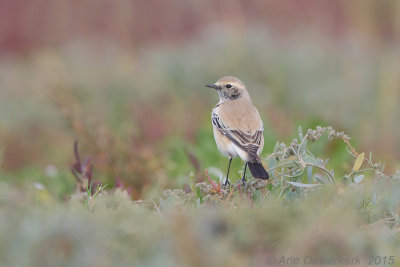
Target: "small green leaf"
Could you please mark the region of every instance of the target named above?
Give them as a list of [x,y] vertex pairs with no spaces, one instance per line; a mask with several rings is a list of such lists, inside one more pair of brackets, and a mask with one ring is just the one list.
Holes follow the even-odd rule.
[[194,172],[192,170],[189,174],[189,178],[192,180],[194,180],[195,176]]
[[269,160],[268,164],[268,168],[273,168],[275,165],[276,167],[277,161],[275,157],[273,157]]
[[299,149],[299,153],[300,155],[304,155],[307,147],[307,139],[303,139],[300,145]]
[[314,179],[321,184],[326,184],[326,180],[325,182],[322,178],[314,176]]
[[[270,169],[276,166],[277,162],[276,158],[274,157],[272,157],[268,162],[268,169]],[[272,170],[272,175],[276,174],[275,173],[275,170]]]
[[357,157],[353,167],[353,171],[358,171],[362,165],[363,162],[365,157],[365,153],[364,152],[360,154],[359,153],[358,157]]
[[309,154],[305,154],[303,158],[303,160],[307,163],[311,165],[315,165],[319,166],[321,165],[319,161],[314,156]]
[[308,167],[307,168],[307,172],[308,182],[311,183],[312,179],[312,167],[310,166]]
[[323,184],[306,184],[295,182],[286,182],[292,185],[297,187],[310,188],[318,186],[320,186]]

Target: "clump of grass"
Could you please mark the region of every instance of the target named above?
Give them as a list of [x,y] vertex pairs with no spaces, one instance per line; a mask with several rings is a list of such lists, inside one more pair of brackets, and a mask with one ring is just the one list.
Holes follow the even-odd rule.
[[76,191],[82,193],[87,194],[89,198],[97,194],[100,188],[104,187],[99,180],[93,180],[93,170],[94,166],[89,156],[82,163],[80,154],[78,148],[78,142],[76,139],[74,143],[74,148],[75,162],[71,165],[70,169],[75,178],[77,182]]

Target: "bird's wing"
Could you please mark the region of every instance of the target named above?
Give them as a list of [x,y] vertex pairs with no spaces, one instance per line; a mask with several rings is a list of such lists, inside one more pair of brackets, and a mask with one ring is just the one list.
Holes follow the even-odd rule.
[[244,133],[244,132],[238,129],[232,129],[227,126],[214,111],[212,114],[212,124],[223,134],[236,145],[240,148],[249,153],[249,156],[254,159],[258,159],[259,157],[257,153],[260,147],[262,142],[263,132],[263,127],[251,134]]

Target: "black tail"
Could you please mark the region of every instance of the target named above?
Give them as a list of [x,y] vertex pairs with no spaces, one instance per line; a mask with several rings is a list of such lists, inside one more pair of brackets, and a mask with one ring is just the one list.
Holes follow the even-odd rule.
[[251,173],[254,178],[264,179],[265,180],[269,179],[269,176],[267,172],[264,168],[262,164],[263,163],[257,162],[252,163],[248,162],[248,165]]

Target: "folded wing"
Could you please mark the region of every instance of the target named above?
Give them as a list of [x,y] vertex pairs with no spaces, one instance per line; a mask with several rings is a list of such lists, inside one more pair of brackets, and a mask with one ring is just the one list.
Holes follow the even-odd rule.
[[238,129],[232,129],[227,126],[216,113],[212,112],[212,122],[215,127],[230,140],[236,145],[248,153],[251,159],[258,161],[260,160],[258,155],[258,151],[262,143],[263,129],[256,130],[255,132],[249,134],[242,131]]

